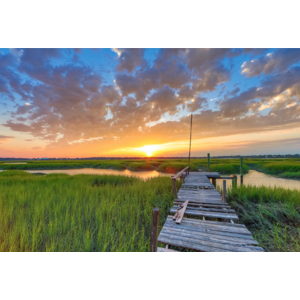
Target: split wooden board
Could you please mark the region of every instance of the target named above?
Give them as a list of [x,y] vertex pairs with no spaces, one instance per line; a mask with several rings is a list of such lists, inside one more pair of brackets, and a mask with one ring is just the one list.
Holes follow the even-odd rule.
[[158,238],[158,242],[174,246],[198,251],[219,252],[261,252],[264,250],[256,245],[259,245],[253,238],[251,234],[244,225],[219,222],[209,221],[205,221],[183,218],[182,222],[180,225],[173,223],[172,216],[168,216],[165,224]]

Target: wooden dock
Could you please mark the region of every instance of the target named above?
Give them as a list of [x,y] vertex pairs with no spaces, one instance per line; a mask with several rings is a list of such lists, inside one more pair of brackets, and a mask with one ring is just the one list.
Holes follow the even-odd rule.
[[[179,176],[183,181],[181,188],[177,193],[175,183],[173,186],[176,199],[168,217],[158,237],[157,241],[166,245],[166,248],[158,247],[157,252],[177,252],[186,249],[197,251],[214,252],[260,252],[264,251],[258,244],[244,224],[236,224],[238,217],[235,212],[226,202],[226,191],[222,198],[219,192],[215,188],[215,181],[218,178],[222,179],[218,173],[208,172],[188,172],[188,168],[186,168],[173,177],[173,184]],[[211,184],[209,177],[213,179]],[[170,248],[176,247],[176,250]]]

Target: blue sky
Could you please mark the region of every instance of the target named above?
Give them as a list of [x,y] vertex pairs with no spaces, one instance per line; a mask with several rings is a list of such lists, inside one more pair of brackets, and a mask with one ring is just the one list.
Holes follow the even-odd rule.
[[193,155],[204,155],[207,150],[216,155],[231,154],[289,153],[299,153],[300,125],[299,97],[300,93],[300,49],[194,49],[0,49],[0,153],[0,157],[8,157],[67,156],[74,157],[97,156],[143,156],[142,150],[145,145],[152,145],[156,155],[167,156],[185,155],[185,144],[188,140],[190,114],[194,114],[193,136],[194,142]]

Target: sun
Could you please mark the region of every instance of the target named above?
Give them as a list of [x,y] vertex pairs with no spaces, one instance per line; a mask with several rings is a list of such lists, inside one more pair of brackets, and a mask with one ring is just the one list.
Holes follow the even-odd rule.
[[157,151],[159,147],[155,145],[147,145],[140,148],[140,150],[144,152],[144,154],[145,152],[147,156],[150,157],[153,155],[153,152]]

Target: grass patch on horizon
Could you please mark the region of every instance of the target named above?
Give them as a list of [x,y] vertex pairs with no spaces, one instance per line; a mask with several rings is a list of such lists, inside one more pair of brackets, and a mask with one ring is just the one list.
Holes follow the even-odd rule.
[[[21,171],[5,171],[0,173],[0,251],[149,251],[151,218],[152,208],[156,207],[160,208],[160,230],[165,221],[174,199],[171,179],[164,177],[153,178],[146,181],[133,177],[106,175],[83,175],[51,174],[44,176],[37,176]],[[179,188],[181,182],[176,182]]]
[[300,171],[296,172],[285,172],[281,174],[279,174],[279,177],[288,178],[296,179],[300,179]]

